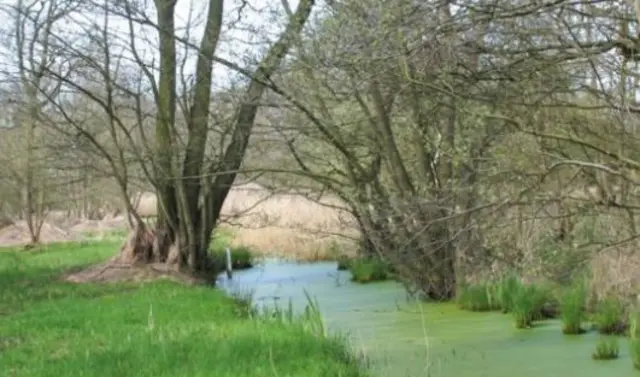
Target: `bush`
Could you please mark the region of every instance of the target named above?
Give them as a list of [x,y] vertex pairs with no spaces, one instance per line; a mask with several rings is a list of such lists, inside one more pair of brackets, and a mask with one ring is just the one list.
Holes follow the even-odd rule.
[[563,324],[562,333],[570,335],[581,334],[585,332],[582,323],[584,316],[584,307],[586,300],[586,290],[583,284],[577,284],[563,292],[560,302],[561,317]]
[[596,345],[596,350],[592,354],[592,358],[595,360],[608,360],[617,359],[619,355],[619,346],[618,339],[614,337],[601,337],[598,341]]
[[594,322],[596,327],[601,334],[614,335],[621,335],[625,332],[626,328],[624,321],[624,312],[622,304],[618,299],[608,298],[598,304],[597,312],[594,317]]
[[515,321],[516,328],[529,328],[533,326],[533,321],[542,318],[542,311],[545,305],[549,300],[549,294],[548,290],[542,288],[532,284],[530,285],[520,285],[517,290],[514,291],[511,302],[511,311]]
[[356,259],[351,261],[349,269],[352,275],[352,279],[350,280],[360,283],[366,283],[387,280],[391,276],[388,264],[378,259]]

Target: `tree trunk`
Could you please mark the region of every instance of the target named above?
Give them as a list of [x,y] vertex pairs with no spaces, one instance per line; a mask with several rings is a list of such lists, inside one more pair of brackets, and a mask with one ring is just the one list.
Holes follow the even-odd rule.
[[286,29],[276,43],[272,46],[251,78],[242,105],[237,109],[234,130],[222,160],[213,162],[206,166],[205,151],[208,132],[212,66],[218,38],[222,24],[223,0],[210,0],[208,16],[197,62],[196,74],[195,99],[187,117],[188,137],[184,157],[181,161],[175,152],[176,70],[175,31],[174,20],[175,2],[171,0],[156,0],[160,46],[160,75],[156,99],[158,110],[156,125],[156,155],[154,161],[155,182],[158,200],[157,223],[153,230],[139,220],[122,248],[118,260],[130,263],[160,263],[169,264],[198,275],[214,273],[218,270],[207,251],[224,202],[232,186],[248,145],[260,101],[268,83],[304,26],[314,4],[315,0],[301,0]]

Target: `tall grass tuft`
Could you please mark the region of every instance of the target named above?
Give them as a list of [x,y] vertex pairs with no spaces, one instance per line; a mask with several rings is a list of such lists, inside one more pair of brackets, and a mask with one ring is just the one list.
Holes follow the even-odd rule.
[[640,370],[640,314],[637,310],[630,313],[629,324],[629,338],[630,336],[629,345],[630,346],[629,351],[633,365],[636,370]]
[[469,285],[461,287],[458,291],[456,301],[459,307],[464,310],[479,312],[495,310],[500,309],[499,302],[496,292],[495,286],[490,284],[480,284],[476,285]]
[[594,317],[595,326],[601,334],[612,335],[620,335],[624,334],[626,327],[624,319],[624,308],[619,300],[612,298],[607,298],[598,304],[597,312]]
[[596,345],[596,350],[592,354],[592,358],[595,360],[610,360],[617,359],[619,355],[619,343],[617,337],[606,337],[602,336],[598,341]]
[[498,282],[496,288],[496,293],[500,308],[503,313],[507,313],[511,311],[513,306],[513,298],[517,291],[522,288],[522,284],[518,276],[514,274],[509,274],[501,278]]
[[352,281],[360,283],[367,283],[388,280],[391,276],[390,266],[385,262],[379,259],[373,258],[361,259],[352,260],[349,266],[349,269],[352,275]]
[[513,293],[511,305],[511,312],[515,321],[515,327],[520,329],[531,328],[533,325],[534,320],[541,318],[542,309],[549,299],[549,292],[545,289],[533,284],[528,285],[520,285],[518,289]]
[[561,318],[563,324],[562,331],[564,334],[571,335],[581,334],[585,332],[585,330],[582,326],[582,322],[584,318],[584,309],[587,293],[584,284],[578,283],[566,290],[562,295],[560,301]]

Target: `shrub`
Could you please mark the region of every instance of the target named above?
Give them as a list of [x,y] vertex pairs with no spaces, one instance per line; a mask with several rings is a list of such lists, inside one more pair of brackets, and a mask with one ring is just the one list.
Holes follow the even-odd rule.
[[549,291],[532,284],[530,285],[520,285],[518,289],[513,292],[511,303],[511,312],[514,317],[516,328],[531,328],[534,320],[541,318],[542,311],[545,305],[549,300]]
[[563,324],[562,332],[565,334],[569,334],[573,335],[577,334],[581,334],[585,332],[582,323],[584,316],[584,307],[586,300],[586,290],[583,284],[577,284],[563,292],[560,302],[561,317]]
[[349,269],[352,275],[352,281],[362,283],[366,283],[386,280],[390,277],[390,273],[388,264],[378,259],[357,259],[351,261]]
[[607,298],[598,304],[597,312],[594,317],[595,326],[601,334],[616,335],[620,335],[625,332],[624,313],[623,306],[619,300],[611,298]]
[[596,350],[592,354],[592,358],[595,360],[610,360],[618,358],[619,354],[619,346],[618,339],[614,337],[601,337],[598,341],[596,345]]

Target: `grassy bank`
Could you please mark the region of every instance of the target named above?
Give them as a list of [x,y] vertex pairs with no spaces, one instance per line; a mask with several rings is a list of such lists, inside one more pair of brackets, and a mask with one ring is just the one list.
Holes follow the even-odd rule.
[[213,376],[363,376],[364,372],[348,351],[343,341],[322,335],[316,326],[308,325],[312,319],[274,320],[272,316],[252,316],[239,302],[212,288],[187,286],[168,281],[142,283],[77,285],[60,281],[59,277],[66,270],[78,268],[104,260],[118,248],[118,242],[57,245],[35,252],[0,250],[0,376],[85,376],[188,377]]

